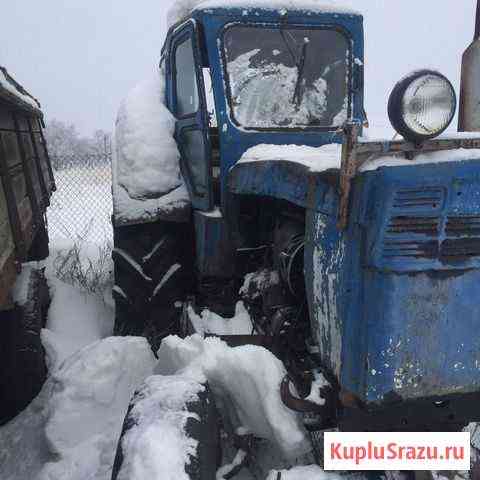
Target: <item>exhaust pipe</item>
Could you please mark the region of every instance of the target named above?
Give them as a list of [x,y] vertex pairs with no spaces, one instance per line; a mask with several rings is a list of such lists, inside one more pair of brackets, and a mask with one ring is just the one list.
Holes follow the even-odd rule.
[[473,41],[465,51],[462,58],[461,82],[460,91],[460,105],[458,130],[461,132],[476,132],[480,131],[480,0],[478,0],[477,7],[475,29],[475,33]]

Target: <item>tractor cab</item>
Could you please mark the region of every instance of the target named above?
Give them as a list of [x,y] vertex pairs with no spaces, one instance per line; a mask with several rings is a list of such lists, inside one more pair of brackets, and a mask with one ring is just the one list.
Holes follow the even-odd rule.
[[184,173],[195,209],[206,211],[225,205],[228,172],[249,148],[262,144],[318,146],[342,141],[341,128],[347,120],[363,120],[363,40],[362,15],[347,9],[317,6],[309,2],[296,2],[294,8],[270,6],[265,2],[259,2],[256,8],[252,2],[233,2],[227,6],[214,2],[203,2],[170,29],[161,59],[167,73],[167,105],[176,118],[176,142],[182,146]]

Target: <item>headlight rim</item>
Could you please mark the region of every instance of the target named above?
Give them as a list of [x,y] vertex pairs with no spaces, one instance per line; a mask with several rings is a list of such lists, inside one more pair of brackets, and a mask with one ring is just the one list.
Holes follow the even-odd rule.
[[[410,73],[397,82],[389,96],[388,107],[388,114],[390,122],[395,131],[404,137],[407,141],[411,141],[415,143],[420,143],[437,137],[443,133],[451,124],[455,116],[457,109],[458,102],[456,93],[452,83],[448,78],[437,70],[429,69],[420,69]],[[412,83],[422,77],[429,75],[433,75],[442,78],[447,84],[451,90],[453,102],[451,116],[445,127],[432,134],[421,134],[411,129],[406,123],[404,119],[403,99],[407,90]]]

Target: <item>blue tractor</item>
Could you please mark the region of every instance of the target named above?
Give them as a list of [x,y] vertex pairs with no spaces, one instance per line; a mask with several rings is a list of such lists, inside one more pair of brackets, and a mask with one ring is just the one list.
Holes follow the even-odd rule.
[[[206,307],[226,317],[230,316],[246,274],[252,280],[241,292],[256,327],[252,335],[223,337],[230,345],[255,344],[271,349],[283,360],[289,372],[278,392],[287,406],[302,413],[311,432],[332,428],[348,430],[457,430],[480,417],[480,338],[477,334],[480,316],[480,150],[480,138],[464,135],[440,136],[454,118],[457,98],[450,82],[437,71],[421,70],[408,75],[395,86],[388,103],[391,123],[403,139],[370,142],[361,135],[367,121],[364,109],[364,52],[363,17],[357,12],[303,2],[282,2],[257,2],[235,0],[227,5],[211,0],[199,4],[169,30],[162,52],[161,66],[165,76],[166,105],[176,119],[175,136],[181,155],[181,169],[191,203],[181,202],[143,223],[114,221],[116,326],[118,334],[146,334],[155,349],[168,333],[193,333],[186,310]],[[318,371],[330,382],[321,393],[326,402],[321,406],[306,399]],[[257,272],[273,274],[278,282],[254,282]]]

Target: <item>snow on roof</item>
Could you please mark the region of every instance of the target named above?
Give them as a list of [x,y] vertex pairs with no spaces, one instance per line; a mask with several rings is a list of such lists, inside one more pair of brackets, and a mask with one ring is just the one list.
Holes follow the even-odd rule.
[[209,9],[220,8],[225,9],[234,8],[247,10],[251,9],[276,10],[280,11],[285,10],[291,10],[321,13],[352,14],[359,15],[358,11],[345,6],[340,2],[336,0],[232,0],[177,0],[170,9],[167,14],[167,20],[170,27],[190,15],[193,10],[202,9]]
[[8,72],[5,67],[0,65],[0,93],[5,93],[9,96],[13,96],[17,100],[26,105],[37,110],[40,109],[40,103],[32,96],[17,82],[13,78]]
[[189,204],[189,197],[180,172],[179,154],[174,137],[175,120],[164,104],[165,90],[163,76],[157,71],[151,77],[137,85],[128,95],[119,108],[115,131],[115,145],[112,163],[114,216],[116,224],[137,221],[153,221],[163,213]]

